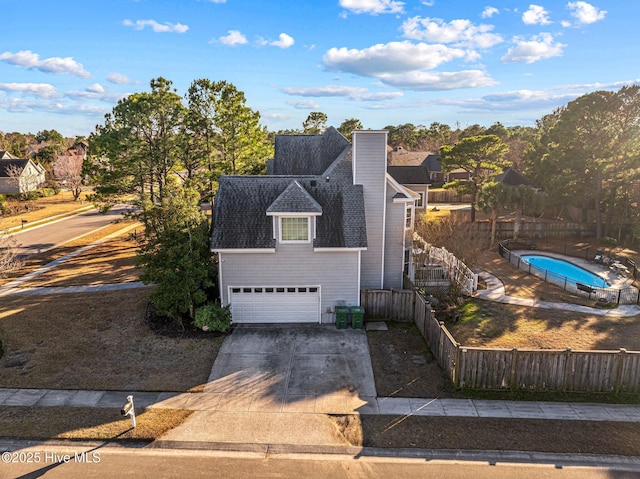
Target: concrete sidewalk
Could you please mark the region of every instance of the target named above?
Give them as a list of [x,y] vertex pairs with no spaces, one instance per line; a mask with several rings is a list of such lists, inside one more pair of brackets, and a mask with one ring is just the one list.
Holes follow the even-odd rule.
[[607,421],[640,423],[640,405],[489,400],[471,399],[376,397],[362,398],[348,394],[335,393],[285,402],[256,394],[151,392],[30,389],[1,388],[0,393],[0,406],[50,407],[55,406],[110,408],[119,410],[126,400],[127,395],[133,394],[136,409],[153,408],[178,409],[214,413],[256,413],[289,415],[312,414],[343,414],[459,417],[597,421]]
[[532,299],[515,297],[506,295],[504,285],[496,276],[484,271],[480,271],[477,276],[487,283],[487,289],[478,290],[474,296],[475,298],[508,304],[547,309],[556,309],[608,317],[625,317],[634,316],[640,314],[640,306],[620,304],[617,308],[613,309],[594,308],[570,303],[562,303],[543,301]]

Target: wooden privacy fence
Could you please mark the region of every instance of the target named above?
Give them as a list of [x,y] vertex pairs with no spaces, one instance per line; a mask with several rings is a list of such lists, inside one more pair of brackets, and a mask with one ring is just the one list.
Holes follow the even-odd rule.
[[[595,237],[595,225],[586,223],[558,222],[524,221],[520,224],[519,237],[524,238],[554,238],[577,237]],[[507,239],[514,237],[515,221],[496,221],[496,239]],[[478,221],[473,224],[477,230],[489,236],[491,231],[491,224],[487,221]]]
[[[432,311],[431,305],[417,292],[407,291],[414,299],[410,301],[406,296],[395,304],[402,304],[402,309],[392,314],[403,320],[409,312],[408,305],[413,305],[412,317],[417,327],[441,366],[456,387],[461,388],[496,390],[502,389],[536,391],[595,392],[640,392],[640,352],[621,349],[616,351],[574,351],[570,349],[562,350],[505,349],[466,347],[457,343],[443,323],[438,321]],[[392,294],[378,295],[379,291],[363,292],[366,296],[374,293],[378,306],[391,308],[390,304],[383,306],[383,301],[392,301]]]
[[413,290],[402,290],[392,289],[390,290],[361,290],[360,296],[361,298],[360,304],[365,310],[365,315],[367,319],[386,319],[404,321],[409,321],[413,320],[414,308],[413,304],[415,296]]

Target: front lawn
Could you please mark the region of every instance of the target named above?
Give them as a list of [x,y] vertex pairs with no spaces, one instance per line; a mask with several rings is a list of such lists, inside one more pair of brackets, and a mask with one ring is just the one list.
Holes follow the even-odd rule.
[[144,321],[149,289],[139,289],[108,292],[38,296],[6,296],[0,304],[0,335],[6,355],[0,360],[0,383],[3,387],[23,388],[165,391],[200,390],[206,382],[223,337],[176,338],[161,336],[153,332]]

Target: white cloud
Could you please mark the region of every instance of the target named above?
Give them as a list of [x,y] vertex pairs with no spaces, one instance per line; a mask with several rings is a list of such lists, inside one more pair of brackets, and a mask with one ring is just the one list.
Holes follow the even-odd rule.
[[56,90],[52,85],[44,83],[0,83],[0,91],[3,91],[11,93],[20,93],[33,96],[40,98],[53,98],[58,96]]
[[537,5],[531,4],[528,10],[524,12],[522,16],[522,20],[525,24],[530,25],[546,25],[551,23],[548,17],[549,13],[544,7]]
[[97,93],[104,93],[105,91],[103,87],[98,83],[96,83],[86,88],[87,93],[88,92]]
[[484,96],[482,98],[454,99],[443,99],[439,100],[439,104],[443,104],[465,109],[471,111],[518,111],[535,110],[548,111],[563,105],[577,97],[577,94],[551,94],[545,91],[525,90],[503,92]]
[[447,22],[438,18],[424,18],[418,16],[408,19],[402,24],[401,28],[404,37],[416,40],[422,40],[437,43],[452,43],[454,46],[476,48],[488,48],[502,42],[503,38],[500,35],[492,33],[494,26],[485,24],[475,25],[469,20],[465,19],[458,19]]
[[329,85],[320,87],[297,88],[289,87],[282,88],[282,92],[292,95],[307,97],[345,97],[351,100],[358,101],[365,101],[369,102],[395,99],[404,95],[402,92],[386,92],[370,93],[366,87],[355,87],[336,85]]
[[400,74],[390,73],[378,76],[382,82],[388,85],[405,89],[421,91],[430,91],[447,90],[467,88],[473,88],[497,85],[496,81],[481,70],[465,70],[467,71],[449,72],[432,72],[416,71]]
[[74,100],[94,100],[101,101],[109,103],[115,103],[119,100],[128,96],[130,93],[117,93],[95,92],[86,90],[84,91],[66,91],[65,96]]
[[154,32],[159,33],[164,33],[168,32],[175,33],[185,33],[189,28],[188,26],[180,23],[173,24],[168,22],[162,24],[152,19],[141,20],[137,20],[134,22],[128,19],[123,20],[123,25],[130,27],[132,27],[137,30],[142,30],[146,27],[150,27]]
[[6,61],[7,63],[28,69],[35,69],[43,72],[61,75],[68,74],[86,78],[91,77],[90,73],[85,70],[82,64],[77,62],[71,57],[53,57],[41,60],[38,54],[34,53],[29,50],[25,50],[15,53],[5,52],[0,55],[0,60]]
[[486,6],[481,15],[483,19],[484,18],[490,18],[494,16],[495,14],[499,14],[499,9],[496,8],[491,6]]
[[403,13],[404,9],[404,2],[392,0],[340,0],[339,3],[341,7],[354,13],[357,14],[367,13],[372,15],[385,14]]
[[374,102],[391,100],[405,96],[403,92],[379,92],[377,93],[369,93],[357,96],[357,100],[369,102]]
[[571,15],[576,19],[579,24],[590,24],[605,18],[607,11],[599,9],[588,3],[583,1],[578,1],[576,2],[570,2],[566,5],[571,11]]
[[115,72],[110,72],[107,78],[109,82],[116,84],[129,84],[134,83],[128,76],[120,73]]
[[311,100],[301,100],[303,101],[293,102],[287,102],[288,104],[292,106],[296,109],[307,109],[316,110],[320,108],[320,104],[319,106],[315,101]]
[[422,43],[416,44],[407,41],[403,42],[393,42],[386,44],[378,44],[361,50],[342,48],[333,48],[327,51],[323,57],[323,63],[329,70],[347,72],[365,76],[377,77],[388,72],[406,72],[420,70],[433,69],[441,64],[457,58],[463,58],[468,54],[464,50],[451,48],[444,45],[437,45]]
[[521,37],[515,37],[516,46],[509,49],[507,53],[500,59],[504,62],[518,62],[533,63],[543,59],[547,59],[553,57],[562,56],[565,45],[558,42],[554,42],[553,36],[548,33],[542,33],[539,35],[533,36],[530,40],[526,40]]
[[244,44],[248,42],[246,38],[240,31],[236,30],[229,30],[228,35],[219,37],[217,40],[226,45],[232,46]]
[[276,41],[269,42],[269,45],[285,49],[290,47],[295,43],[294,38],[289,35],[285,33],[281,33],[278,40]]
[[309,97],[351,97],[366,92],[368,88],[360,87],[355,87],[332,85],[320,87],[297,88],[289,87],[282,88],[282,91],[290,95],[293,95]]

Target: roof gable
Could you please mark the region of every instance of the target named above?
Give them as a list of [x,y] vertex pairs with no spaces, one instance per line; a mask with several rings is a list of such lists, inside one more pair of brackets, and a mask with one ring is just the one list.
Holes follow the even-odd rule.
[[350,142],[333,127],[329,127],[322,135],[277,135],[275,141],[275,154],[269,173],[275,175],[321,175],[347,147],[350,147]]
[[27,159],[0,159],[0,177],[8,178],[10,175],[10,171],[12,166],[21,170],[24,170],[31,160]]
[[314,198],[303,188],[299,182],[294,180],[289,185],[274,201],[267,209],[267,215],[274,215],[280,213],[295,213],[322,214],[322,208]]
[[517,186],[522,185],[529,186],[533,186],[533,183],[531,182],[522,175],[516,171],[510,168],[508,168],[502,173],[496,176],[494,179],[495,182],[500,182],[508,186]]
[[268,210],[282,209],[290,198],[304,196],[307,207],[315,203],[318,210],[323,213],[316,218],[316,236],[312,245],[317,248],[362,248],[367,246],[363,191],[362,186],[332,180],[328,181],[320,176],[294,177],[280,176],[222,176],[220,180],[218,192],[214,202],[212,224],[211,246],[213,250],[236,249],[273,249],[276,244],[273,234],[273,222]]

